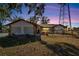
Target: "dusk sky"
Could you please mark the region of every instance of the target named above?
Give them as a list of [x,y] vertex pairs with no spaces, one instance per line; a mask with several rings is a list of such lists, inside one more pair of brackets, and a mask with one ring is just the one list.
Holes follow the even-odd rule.
[[[45,9],[45,11],[43,15],[48,17],[50,19],[49,24],[59,24],[59,5],[54,3],[49,3],[51,4],[46,4]],[[71,18],[72,26],[79,27],[79,4],[75,3],[71,3],[70,6]],[[22,9],[23,13],[19,15],[20,14],[17,14],[25,19],[27,19],[31,17],[31,16],[35,16],[34,15],[33,11],[29,16],[27,12],[28,10],[28,8],[22,7]],[[65,18],[65,22],[68,22],[68,19],[66,15]]]

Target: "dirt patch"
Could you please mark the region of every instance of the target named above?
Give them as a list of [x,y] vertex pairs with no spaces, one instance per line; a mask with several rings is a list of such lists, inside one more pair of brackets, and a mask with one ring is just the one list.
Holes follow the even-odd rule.
[[6,55],[11,56],[9,55],[16,56],[46,56],[55,55],[53,52],[44,45],[39,42],[32,42],[34,43],[30,43],[23,45],[14,47],[6,48],[0,48],[0,55]]
[[54,35],[46,36],[42,35],[41,37],[43,41],[45,41],[50,44],[53,44],[57,42],[63,42],[75,45],[75,46],[79,47],[79,39],[74,37],[75,36],[69,35],[60,35],[56,34],[58,35],[54,34],[56,35],[52,34]]

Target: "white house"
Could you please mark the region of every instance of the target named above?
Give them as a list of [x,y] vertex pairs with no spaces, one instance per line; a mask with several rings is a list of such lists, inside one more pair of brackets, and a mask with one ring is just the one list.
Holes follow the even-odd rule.
[[56,34],[61,34],[65,32],[67,30],[67,26],[64,26],[60,24],[42,24],[40,25],[42,28],[41,32],[43,33],[47,33],[45,32],[50,33],[56,33],[54,34],[58,33]]
[[32,35],[36,34],[37,30],[37,27],[38,25],[34,23],[32,23],[28,21],[22,19],[18,19],[20,20],[17,20],[11,23],[7,24],[9,27],[10,28],[9,33],[11,36],[13,34],[18,35],[31,34]]
[[55,25],[53,28],[53,33],[61,34],[65,33],[65,28],[67,31],[67,27],[62,25]]

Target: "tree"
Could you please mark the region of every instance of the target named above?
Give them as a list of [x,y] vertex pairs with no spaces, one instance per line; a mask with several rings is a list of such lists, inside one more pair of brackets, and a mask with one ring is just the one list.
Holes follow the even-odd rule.
[[28,4],[24,4],[29,7],[29,9],[28,14],[29,14],[34,11],[35,15],[33,16],[42,16],[44,12],[45,6],[45,4],[41,3],[36,4],[38,3],[32,3]]
[[[16,4],[10,4],[6,3],[8,4],[4,3],[1,3],[0,6],[0,31],[2,31],[2,27],[3,25],[2,24],[8,20],[12,20],[11,19],[11,16],[10,16],[12,12],[12,9],[15,9],[15,6]],[[19,6],[17,7],[16,8],[17,11],[19,11],[18,8],[19,10]],[[17,5],[18,5],[19,4],[17,4]],[[9,18],[10,18],[10,19],[9,19]]]
[[38,19],[41,18],[43,15],[45,8],[45,4],[41,3],[37,4],[35,3],[36,4],[29,3],[31,4],[24,4],[29,7],[28,15],[29,14],[32,12],[34,12],[34,16],[30,18],[30,21],[36,23],[39,21],[42,21]]
[[46,18],[48,17],[43,16],[41,22],[43,24],[48,24],[48,23],[50,19]]
[[12,14],[11,10],[16,10],[17,12],[21,12],[22,13],[21,7],[23,6],[21,5],[25,5],[26,8],[27,6],[29,10],[28,13],[29,14],[32,12],[34,12],[34,16],[30,18],[31,21],[37,23],[39,17],[41,16],[41,18],[44,12],[45,7],[44,9],[45,5],[46,4],[40,3],[36,4],[38,3],[23,3],[25,4],[21,3],[8,3],[8,10],[10,11],[9,14]]
[[1,5],[0,3],[0,33],[2,30],[2,23],[8,19],[6,18],[10,15],[9,14],[6,9],[7,9],[6,4],[2,3]]
[[[1,3],[0,6],[0,31],[2,28],[2,22],[8,20],[7,18],[10,18],[12,21],[12,17],[11,19],[12,15],[11,17],[12,11],[13,10],[14,10],[18,12],[22,13],[21,6],[22,8],[23,3]],[[34,17],[33,21],[34,19],[36,20],[35,21],[37,20],[34,18],[38,17],[36,16],[42,16],[44,12],[44,8],[45,4],[40,3],[38,4],[34,3],[30,3],[28,4],[24,3],[25,6],[28,7],[29,11],[28,12],[29,15],[31,12],[34,12],[34,16],[33,19]]]
[[25,4],[21,3],[8,3],[8,10],[12,11],[11,10],[13,9],[17,11],[18,13],[20,11],[21,13],[21,9],[22,5],[26,5],[24,6],[28,7],[29,11],[28,12],[29,15],[31,12],[34,12],[34,16],[42,16],[44,12],[45,7],[44,9],[45,5],[46,4],[40,3],[23,3]]
[[37,23],[39,21],[39,17],[33,16],[34,17],[30,17],[29,21],[35,23]]

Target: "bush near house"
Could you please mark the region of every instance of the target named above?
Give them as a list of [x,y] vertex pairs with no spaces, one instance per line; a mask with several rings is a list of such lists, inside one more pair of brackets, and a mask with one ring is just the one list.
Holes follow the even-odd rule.
[[15,36],[9,36],[0,38],[0,46],[3,47],[9,47],[18,45],[25,44],[31,42],[39,41],[41,39],[38,39],[38,37],[34,35],[17,35],[19,36],[13,35]]

